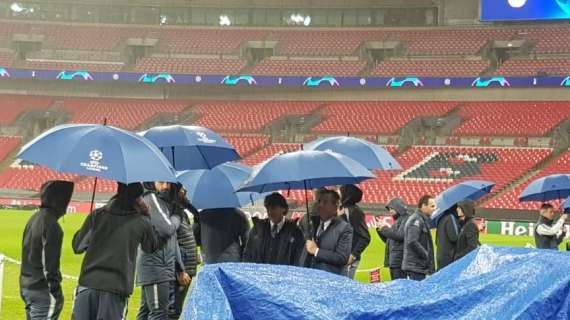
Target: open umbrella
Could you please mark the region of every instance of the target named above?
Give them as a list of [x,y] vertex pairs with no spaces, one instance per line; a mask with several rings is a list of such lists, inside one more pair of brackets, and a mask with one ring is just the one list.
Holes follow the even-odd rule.
[[557,199],[562,199],[570,196],[570,174],[556,174],[540,178],[534,181],[527,186],[519,196],[519,201],[523,202],[526,201],[537,201],[544,202]]
[[190,202],[198,209],[229,208],[236,208],[241,207],[258,199],[264,196],[264,194],[249,192],[234,192],[251,173],[252,169],[245,165],[238,163],[224,163],[212,169],[195,170],[191,170],[179,172],[177,176],[178,180],[185,188],[188,191],[187,196]]
[[362,139],[345,136],[338,136],[334,137],[328,137],[311,142],[304,145],[304,150],[317,150],[324,151],[328,150],[345,155],[355,160],[368,169],[389,170],[401,170],[401,166],[393,156],[381,146]]
[[68,124],[55,127],[43,133],[21,148],[17,158],[50,168],[56,171],[108,179],[117,181],[127,184],[144,181],[176,181],[175,171],[168,161],[156,146],[146,139],[136,134],[111,126],[96,124]]
[[440,193],[435,199],[437,208],[431,217],[432,225],[436,224],[440,217],[441,218],[445,211],[451,208],[459,202],[467,199],[475,201],[480,199],[491,191],[495,184],[494,182],[479,180],[469,180],[457,184]]
[[171,125],[155,127],[139,133],[159,147],[166,157],[173,165],[176,170],[187,170],[210,169],[222,163],[241,159],[235,148],[228,143],[220,136],[211,130],[207,128],[196,126]]

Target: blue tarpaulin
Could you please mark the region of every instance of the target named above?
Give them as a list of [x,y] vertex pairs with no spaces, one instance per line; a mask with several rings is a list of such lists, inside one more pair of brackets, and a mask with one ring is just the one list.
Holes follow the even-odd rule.
[[534,249],[483,246],[424,281],[399,280],[378,284],[365,284],[322,271],[294,267],[251,264],[220,264],[204,266],[195,280],[183,314],[185,319],[401,319],[570,319],[570,253]]

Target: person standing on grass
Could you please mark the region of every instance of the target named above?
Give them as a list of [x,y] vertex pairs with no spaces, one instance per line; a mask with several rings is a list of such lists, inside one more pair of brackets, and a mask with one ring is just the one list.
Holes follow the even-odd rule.
[[111,198],[107,204],[88,215],[79,231],[75,234],[72,243],[73,250],[77,254],[85,252],[78,281],[79,285],[75,291],[72,313],[72,320],[126,319],[128,297],[132,294],[134,285],[135,265],[138,247],[149,253],[156,251],[163,245],[151,224],[147,207],[142,201],[143,186],[139,183],[126,185],[119,182],[117,194]]
[[406,271],[408,279],[419,281],[425,279],[427,275],[433,274],[435,271],[434,250],[432,237],[430,229],[430,217],[436,209],[436,205],[434,197],[429,195],[423,195],[420,199],[415,213],[409,217],[405,227],[404,246],[404,253],[402,265],[402,270]]
[[63,307],[64,299],[61,285],[62,277],[60,270],[60,261],[63,236],[63,231],[57,220],[65,214],[73,192],[74,183],[66,181],[48,181],[41,186],[41,204],[39,210],[31,216],[24,230],[22,245],[22,257],[21,270],[19,279],[21,296],[25,304],[26,318],[31,320],[42,319],[58,319]]

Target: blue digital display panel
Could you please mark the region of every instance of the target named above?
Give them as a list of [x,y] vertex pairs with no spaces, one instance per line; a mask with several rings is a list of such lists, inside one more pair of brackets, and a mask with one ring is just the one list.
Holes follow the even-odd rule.
[[240,75],[205,75],[158,73],[147,73],[79,71],[44,70],[19,69],[0,67],[0,81],[12,79],[30,79],[87,83],[110,82],[146,85],[205,85],[230,87],[234,86],[245,87],[304,87],[308,90],[323,88],[378,88],[401,89],[444,88],[494,88],[525,87],[570,87],[570,76],[524,77],[505,77],[501,76],[481,77],[351,77],[316,76],[307,77],[299,76],[262,76]]
[[570,0],[481,0],[481,15],[480,17],[482,21],[498,21],[521,20],[549,20],[570,19]]

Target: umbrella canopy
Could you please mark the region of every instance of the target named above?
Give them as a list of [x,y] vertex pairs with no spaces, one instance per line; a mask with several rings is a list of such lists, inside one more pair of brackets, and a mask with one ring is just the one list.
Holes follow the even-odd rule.
[[174,125],[155,127],[139,133],[159,147],[168,160],[172,163],[176,170],[187,170],[210,169],[220,164],[241,159],[235,148],[228,143],[218,134],[207,128],[196,126],[189,126]]
[[278,190],[299,189],[310,189],[333,185],[346,184],[356,184],[368,179],[375,178],[374,174],[354,160],[348,157],[334,152],[326,151],[312,151],[298,151],[277,155],[254,167],[253,172],[247,180],[237,191],[244,191],[265,192]]
[[519,201],[523,202],[526,201],[538,201],[543,202],[558,199],[562,199],[570,196],[570,174],[555,174],[540,178],[534,181],[527,186],[519,196]]
[[146,139],[128,131],[110,126],[97,124],[68,124],[54,127],[32,140],[21,149],[17,158],[50,168],[56,171],[103,178],[118,181],[126,184],[144,181],[176,181],[175,172],[169,162],[155,145]]
[[305,144],[304,150],[310,150],[331,151],[345,155],[355,160],[368,169],[389,170],[402,170],[401,166],[393,156],[381,146],[362,139],[344,136],[337,136],[320,139],[316,141]]
[[445,211],[451,208],[459,202],[467,199],[475,201],[480,199],[491,191],[495,184],[494,182],[479,180],[468,180],[455,185],[440,193],[435,199],[437,208],[430,219],[436,223],[441,218]]
[[212,169],[181,171],[177,176],[178,180],[184,187],[188,191],[187,196],[190,202],[198,209],[231,208],[237,208],[248,204],[264,196],[263,194],[248,192],[234,192],[251,173],[252,169],[245,165],[238,163],[224,163]]

